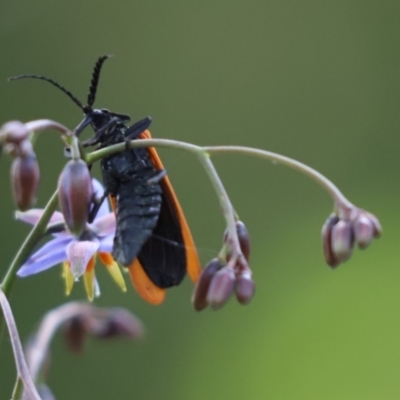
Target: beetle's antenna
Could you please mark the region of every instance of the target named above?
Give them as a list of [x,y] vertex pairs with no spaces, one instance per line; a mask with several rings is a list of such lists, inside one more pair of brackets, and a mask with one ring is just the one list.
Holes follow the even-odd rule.
[[80,101],[69,91],[61,85],[56,82],[53,80],[44,76],[36,75],[21,75],[19,76],[12,77],[8,79],[9,81],[21,79],[26,78],[31,78],[43,80],[48,82],[59,89],[63,92],[74,101],[74,103],[78,105],[84,111],[84,107]]
[[100,74],[102,66],[105,60],[111,57],[113,57],[109,55],[104,55],[99,58],[95,64],[92,76],[91,85],[89,89],[88,99],[88,103],[86,107],[87,108],[91,109],[91,108],[94,103]]

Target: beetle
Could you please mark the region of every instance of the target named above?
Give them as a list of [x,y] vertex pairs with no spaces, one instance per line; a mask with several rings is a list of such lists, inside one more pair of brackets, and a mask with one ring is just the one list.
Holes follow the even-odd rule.
[[[196,281],[200,273],[200,265],[195,244],[181,207],[155,148],[142,148],[130,149],[127,145],[124,151],[104,157],[101,161],[101,168],[105,190],[104,196],[96,206],[94,212],[98,209],[104,197],[109,196],[116,216],[116,229],[112,255],[117,262],[128,268],[133,284],[140,295],[150,303],[159,304],[164,300],[166,288],[180,284],[187,272],[192,280]],[[93,70],[87,105],[83,105],[72,93],[50,78],[38,75],[22,75],[10,79],[32,78],[44,80],[61,90],[81,108],[84,113],[84,118],[74,131],[78,137],[87,126],[93,127],[94,135],[82,144],[86,147],[91,145],[100,148],[123,142],[151,138],[148,128],[151,123],[151,118],[147,117],[129,126],[130,116],[123,114],[115,113],[105,109],[93,109],[101,70],[104,62],[109,56],[105,55],[98,58]]]

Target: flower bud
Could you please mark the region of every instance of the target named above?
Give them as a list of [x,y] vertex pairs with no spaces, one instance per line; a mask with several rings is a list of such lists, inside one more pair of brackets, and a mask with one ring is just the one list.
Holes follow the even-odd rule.
[[360,249],[364,249],[368,247],[373,238],[374,234],[374,224],[364,215],[362,215],[357,218],[353,224],[353,230],[355,241]]
[[38,163],[35,154],[33,153],[26,157],[18,157],[13,160],[11,168],[11,183],[14,200],[20,210],[24,211],[33,206],[36,201],[36,196],[40,175]]
[[19,143],[28,139],[29,135],[29,131],[23,123],[19,121],[10,121],[2,126],[0,130],[0,134],[4,134],[6,143],[20,144]]
[[340,262],[347,261],[350,257],[352,252],[354,239],[351,223],[349,221],[341,220],[337,222],[337,224],[333,226],[332,231],[332,235],[331,239],[332,245],[332,251],[336,259]]
[[[249,261],[250,251],[250,240],[248,231],[245,225],[242,221],[237,221],[235,224],[239,242],[241,250],[247,262]],[[229,232],[225,231],[224,238],[224,242],[226,242],[228,238],[228,233]],[[231,256],[230,251],[229,251],[227,255],[227,260],[228,262]]]
[[103,321],[99,328],[93,331],[93,335],[99,338],[106,339],[112,338],[127,337],[136,339],[142,337],[144,333],[144,329],[143,325],[140,320],[127,310],[121,309],[114,309],[110,311],[109,316]]
[[208,304],[207,299],[207,295],[211,281],[214,276],[223,266],[220,260],[214,257],[202,271],[194,289],[192,297],[192,303],[196,311],[200,311],[207,307]]
[[369,219],[373,226],[373,234],[374,238],[378,238],[381,236],[382,232],[382,228],[380,223],[377,217],[374,215],[368,212],[364,212],[368,219]]
[[252,299],[254,295],[255,291],[255,284],[253,280],[249,271],[246,271],[238,276],[236,280],[236,286],[235,288],[237,300],[238,300],[240,304],[245,305],[249,303]]
[[85,162],[81,160],[70,160],[64,168],[59,178],[58,187],[59,201],[60,207],[65,219],[65,221],[69,229],[74,235],[79,236],[83,231],[88,220],[90,206],[93,199],[93,192],[92,181],[89,170]]
[[211,281],[206,300],[212,309],[216,310],[222,307],[227,301],[230,297],[233,292],[234,288],[235,280],[235,274],[232,268],[223,268],[215,274]]
[[339,219],[335,214],[331,214],[328,218],[323,226],[322,231],[323,252],[326,261],[329,266],[333,268],[339,265],[339,260],[335,256],[332,249],[332,228],[338,223]]
[[84,345],[85,340],[88,334],[88,325],[87,318],[83,316],[77,316],[72,318],[65,322],[64,327],[64,338],[67,345],[70,351],[76,353],[80,353],[83,351]]

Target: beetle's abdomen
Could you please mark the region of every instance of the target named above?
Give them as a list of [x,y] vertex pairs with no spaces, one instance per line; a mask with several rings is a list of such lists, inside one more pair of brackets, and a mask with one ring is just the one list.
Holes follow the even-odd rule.
[[129,266],[137,256],[143,245],[150,237],[157,222],[159,216],[161,205],[161,188],[159,184],[148,180],[152,177],[147,173],[142,174],[138,173],[136,177],[127,182],[120,183],[116,197],[117,202],[116,217],[117,226],[114,240],[113,255],[114,259],[124,266]]

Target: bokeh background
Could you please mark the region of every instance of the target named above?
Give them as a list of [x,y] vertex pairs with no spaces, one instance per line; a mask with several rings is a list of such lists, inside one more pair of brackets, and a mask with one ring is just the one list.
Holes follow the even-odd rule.
[[[102,54],[116,55],[104,65],[96,105],[131,115],[133,121],[151,114],[153,135],[207,145],[228,144],[254,146],[285,154],[311,165],[333,180],[350,200],[380,217],[385,234],[366,251],[355,250],[352,259],[333,272],[323,263],[319,229],[332,210],[332,201],[316,184],[295,171],[257,159],[232,155],[215,157],[216,164],[237,211],[250,230],[252,241],[251,263],[258,291],[251,305],[244,307],[231,300],[221,311],[194,312],[190,303],[192,285],[187,278],[182,286],[169,290],[166,303],[156,308],[143,302],[132,289],[123,295],[100,267],[98,273],[103,293],[97,305],[127,307],[143,320],[148,332],[141,342],[89,342],[82,357],[68,353],[60,336],[54,341],[49,384],[58,399],[161,399],[165,400],[236,399],[400,399],[399,144],[400,108],[400,2],[392,0],[221,1],[98,1],[3,0],[0,5],[0,83],[1,121],[52,118],[72,128],[81,120],[81,112],[68,98],[46,83],[35,81],[6,82],[7,77],[23,73],[44,74],[60,82],[81,99],[85,100],[94,61]],[[184,153],[168,150],[160,152],[190,222],[203,264],[217,254],[225,226],[214,194],[198,162]],[[27,337],[46,311],[66,301],[59,267],[16,283],[11,301],[22,337]],[[0,239],[2,275],[29,229],[13,220],[13,206],[9,189],[9,158],[0,158],[1,205],[0,210]],[[38,206],[43,206],[54,189],[65,160],[57,133],[44,133],[36,145],[42,176]],[[0,348],[0,399],[9,399],[15,372],[6,334]],[[84,298],[83,285],[76,285],[71,298]]]

